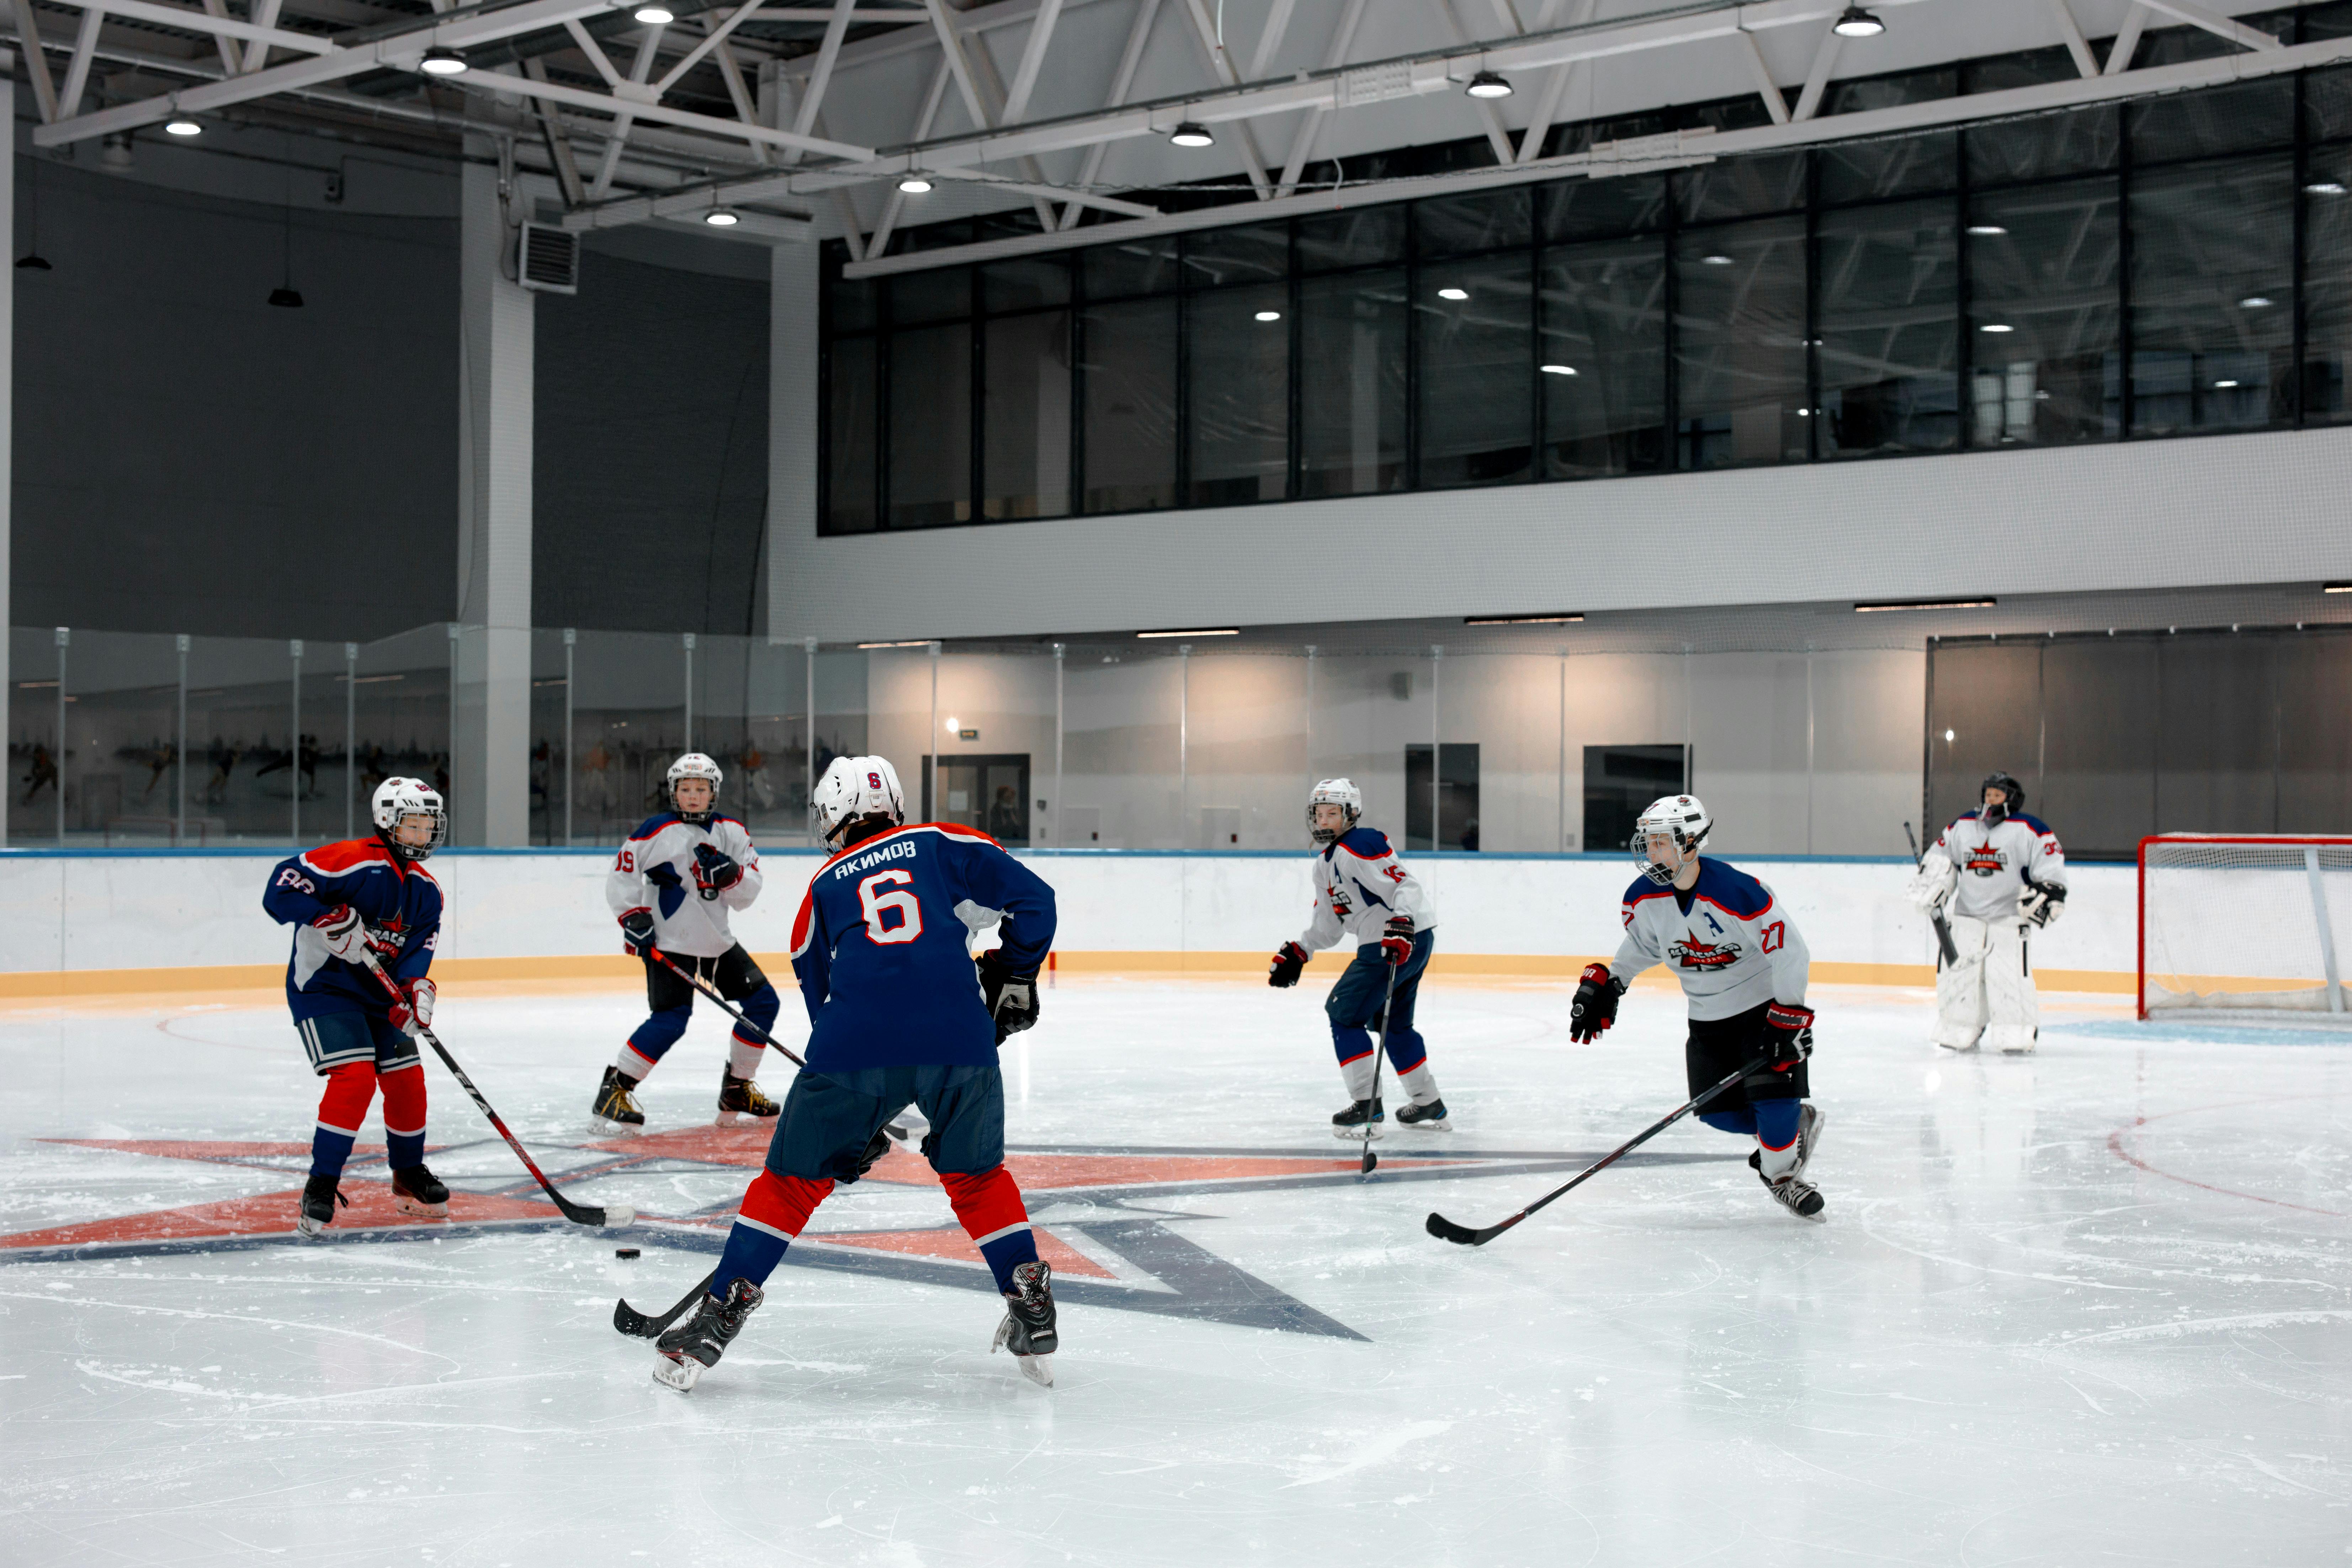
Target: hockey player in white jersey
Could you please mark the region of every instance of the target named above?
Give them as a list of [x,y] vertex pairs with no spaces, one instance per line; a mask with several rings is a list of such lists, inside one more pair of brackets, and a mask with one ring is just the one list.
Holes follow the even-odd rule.
[[1272,959],[1268,984],[1280,989],[1296,985],[1311,954],[1351,936],[1358,942],[1356,957],[1327,997],[1326,1011],[1350,1105],[1332,1117],[1336,1137],[1371,1138],[1386,1118],[1377,1087],[1376,1047],[1367,1027],[1386,1016],[1384,1032],[1387,1053],[1411,1103],[1399,1109],[1397,1123],[1425,1130],[1448,1131],[1447,1110],[1428,1066],[1425,1041],[1412,1026],[1418,985],[1433,949],[1434,910],[1425,889],[1403,865],[1382,833],[1360,826],[1362,794],[1349,779],[1335,777],[1314,785],[1306,816],[1317,851],[1314,916],[1298,940],[1285,943]]
[[1826,1120],[1807,1100],[1813,1011],[1805,1005],[1810,952],[1792,919],[1761,880],[1698,852],[1712,828],[1711,818],[1697,798],[1682,795],[1655,800],[1639,817],[1632,848],[1643,874],[1628,889],[1621,912],[1626,933],[1612,963],[1587,965],[1571,1006],[1570,1038],[1588,1043],[1611,1026],[1631,979],[1654,963],[1664,963],[1683,986],[1689,1010],[1685,1076],[1695,1096],[1748,1063],[1765,1064],[1701,1109],[1699,1119],[1717,1129],[1756,1139],[1748,1163],[1776,1199],[1799,1217],[1819,1218],[1825,1203],[1806,1174]]
[[2031,969],[2030,935],[2063,915],[2068,886],[2063,852],[2054,834],[2041,821],[2024,813],[2024,792],[2013,775],[1994,772],[1980,787],[1980,806],[1953,821],[1927,853],[1906,890],[1923,910],[1944,913],[1958,958],[1938,963],[1937,1018],[1932,1036],[1937,1046],[1954,1051],[1974,1051],[1981,1042],[2011,1055],[2032,1052],[2038,1039],[2038,1000]]
[[[623,930],[625,952],[643,956],[646,969],[649,1016],[629,1037],[604,1075],[593,1103],[593,1116],[618,1131],[642,1128],[645,1119],[633,1090],[686,1032],[696,989],[660,959],[709,983],[763,1031],[772,1028],[780,1007],[779,994],[730,930],[729,911],[747,909],[758,897],[762,882],[757,852],[742,822],[715,810],[722,772],[709,756],[689,752],[668,769],[665,790],[672,809],[647,819],[621,847],[606,882],[607,900]],[[752,1082],[764,1046],[738,1024],[732,1035],[718,1100],[717,1125],[774,1118],[780,1107]]]

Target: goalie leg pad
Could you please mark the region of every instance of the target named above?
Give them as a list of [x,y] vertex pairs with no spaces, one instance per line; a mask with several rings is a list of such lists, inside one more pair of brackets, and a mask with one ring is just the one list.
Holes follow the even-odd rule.
[[1988,1046],[2012,1054],[2032,1051],[2038,1036],[2038,997],[2032,974],[2030,942],[2015,921],[2002,921],[1992,926],[1984,963],[1984,990],[1988,1025],[1984,1037]]
[[1941,966],[1937,976],[1937,1017],[1931,1037],[1937,1046],[1960,1052],[1974,1048],[1985,1025],[1985,986],[1989,928],[1986,922],[1965,917],[1955,917],[1948,921],[1958,958]]

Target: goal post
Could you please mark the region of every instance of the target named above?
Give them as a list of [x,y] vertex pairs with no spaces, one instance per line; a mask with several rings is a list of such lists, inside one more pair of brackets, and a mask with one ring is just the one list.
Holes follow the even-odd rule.
[[2347,992],[2337,935],[2352,936],[2352,836],[2163,834],[2142,838],[2138,849],[2137,1016],[2184,1015],[2322,1021],[2352,1026],[2352,992]]

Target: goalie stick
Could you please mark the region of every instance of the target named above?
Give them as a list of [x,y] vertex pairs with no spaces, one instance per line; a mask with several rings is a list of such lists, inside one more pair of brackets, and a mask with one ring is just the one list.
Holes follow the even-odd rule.
[[[604,1207],[578,1204],[564,1196],[549,1180],[429,1026],[418,1024],[417,1034],[429,1044],[488,1121],[501,1136],[568,1221],[588,1226],[627,1226],[635,1221],[635,1210],[621,1205]],[[372,952],[362,952],[362,963],[393,998],[404,1003],[407,999]]]
[[1498,1224],[1474,1231],[1433,1211],[1425,1222],[1425,1230],[1433,1237],[1465,1246],[1483,1246],[1611,1165],[1644,1142],[1742,1079],[1767,1068],[1772,1059],[1767,1055],[1736,1070],[1590,1166],[1565,1184]]
[[[1957,964],[1958,954],[1949,926],[1940,905],[1927,911],[1937,938],[1943,960],[1947,966]],[[1924,854],[1906,820],[1904,825],[1906,837],[1915,856],[1915,867],[1924,867]]]
[[655,1318],[633,1309],[625,1298],[616,1301],[612,1326],[625,1335],[648,1339],[657,1337],[687,1311],[699,1295],[707,1290],[716,1275],[716,1268],[693,1286],[670,1310]]

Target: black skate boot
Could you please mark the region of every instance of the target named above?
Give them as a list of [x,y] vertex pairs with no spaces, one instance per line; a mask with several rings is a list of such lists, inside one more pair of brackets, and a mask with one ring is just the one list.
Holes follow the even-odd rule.
[[752,1079],[735,1077],[730,1070],[724,1070],[715,1125],[722,1127],[731,1126],[745,1121],[755,1122],[778,1117],[781,1105],[763,1093]]
[[1453,1130],[1442,1098],[1426,1106],[1410,1103],[1400,1109],[1396,1120],[1399,1125],[1419,1128],[1425,1131],[1446,1131]]
[[340,1193],[337,1175],[312,1175],[306,1183],[298,1219],[298,1230],[306,1237],[317,1237],[332,1220],[337,1202],[349,1207],[349,1200]]
[[642,1129],[646,1119],[633,1094],[640,1080],[628,1078],[616,1067],[607,1066],[593,1105],[593,1116],[614,1131],[625,1132]]
[[655,1344],[663,1360],[654,1370],[655,1380],[681,1393],[692,1389],[705,1369],[717,1363],[751,1313],[763,1302],[763,1290],[740,1276],[732,1282],[728,1299],[722,1303],[705,1291],[697,1301],[694,1312],[683,1322],[660,1334]]
[[1051,1292],[1051,1270],[1048,1263],[1039,1260],[1018,1264],[1012,1272],[1017,1291],[1003,1294],[1009,1308],[992,1340],[992,1352],[1010,1349],[1024,1376],[1049,1388],[1054,1383],[1050,1359],[1058,1348],[1055,1306]]
[[1765,1176],[1761,1169],[1760,1152],[1750,1152],[1748,1163],[1776,1200],[1800,1218],[1819,1219],[1826,1205],[1818,1188],[1803,1178],[1801,1156],[1799,1165],[1777,1180]]
[[449,1196],[448,1189],[425,1165],[421,1163],[392,1172],[392,1184],[396,1209],[403,1214],[435,1219],[446,1219]]
[[1349,1108],[1333,1115],[1331,1119],[1335,1136],[1343,1139],[1360,1139],[1379,1136],[1377,1125],[1385,1121],[1381,1100],[1375,1099],[1355,1100]]

